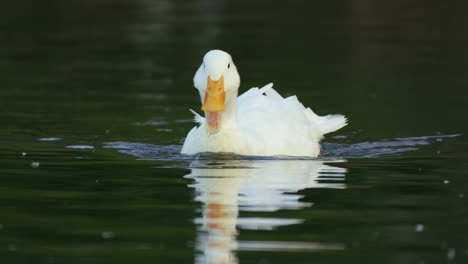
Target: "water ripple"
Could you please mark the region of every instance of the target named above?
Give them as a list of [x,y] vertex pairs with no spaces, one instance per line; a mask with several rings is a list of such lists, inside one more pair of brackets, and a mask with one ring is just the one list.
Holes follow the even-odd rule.
[[[452,134],[450,135],[438,135],[400,138],[370,142],[346,143],[330,143],[326,142],[322,143],[322,151],[321,160],[334,160],[337,158],[345,159],[350,158],[367,158],[378,157],[386,155],[393,155],[418,150],[420,146],[429,145],[447,138],[454,138],[460,136],[460,134]],[[121,141],[119,142],[110,142],[104,143],[103,147],[117,149],[120,153],[133,156],[139,159],[148,160],[175,161],[189,161],[197,159],[209,159],[230,160],[235,159],[244,160],[278,160],[291,159],[296,160],[311,159],[307,157],[285,157],[281,156],[275,157],[264,157],[242,156],[230,154],[219,154],[209,153],[192,156],[180,154],[182,145],[161,145]]]
[[[235,251],[292,251],[296,252],[315,251],[340,251],[346,248],[346,244],[338,242],[328,243],[309,241],[243,241],[238,239],[238,231],[243,230],[274,230],[285,226],[302,224],[306,219],[271,213],[283,210],[302,210],[321,203],[318,201],[306,201],[302,189],[334,189],[339,191],[347,188],[346,177],[347,169],[343,163],[348,158],[364,158],[398,154],[415,150],[422,146],[429,145],[444,138],[451,138],[459,135],[430,136],[401,138],[371,142],[362,142],[349,144],[337,143],[322,143],[323,155],[317,159],[298,157],[249,157],[230,154],[218,154],[210,153],[190,156],[180,154],[181,145],[160,146],[152,144],[125,142],[109,142],[104,144],[105,148],[117,149],[120,153],[145,160],[172,161],[183,162],[183,167],[191,170],[185,177],[192,180],[188,187],[194,190],[195,195],[193,199],[201,204],[200,215],[194,218],[194,222],[197,227],[197,234],[195,244],[198,254],[196,263],[236,263]],[[243,216],[241,212],[249,212],[249,217]],[[262,215],[251,215],[261,211]],[[270,213],[269,217],[264,213]]]

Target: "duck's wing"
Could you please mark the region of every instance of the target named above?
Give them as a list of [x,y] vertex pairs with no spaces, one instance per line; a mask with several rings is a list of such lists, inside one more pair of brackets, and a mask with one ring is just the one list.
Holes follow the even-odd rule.
[[341,115],[318,116],[309,108],[304,107],[295,96],[284,98],[272,88],[273,84],[270,83],[262,88],[252,88],[243,94],[238,99],[238,120],[241,128],[259,153],[263,154],[280,155],[293,155],[316,156],[319,152],[319,147],[318,143],[324,134],[334,131],[346,125],[346,118]]

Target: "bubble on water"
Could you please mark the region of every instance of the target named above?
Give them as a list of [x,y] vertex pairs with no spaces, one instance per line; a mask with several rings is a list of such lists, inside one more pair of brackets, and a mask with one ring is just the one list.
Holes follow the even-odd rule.
[[449,261],[451,261],[455,259],[456,253],[455,249],[451,248],[450,248],[447,253],[447,257]]
[[438,138],[437,137],[436,141],[440,142],[444,140],[440,138]]
[[40,164],[39,162],[32,162],[31,165],[31,167],[36,168],[37,168],[41,165]]
[[437,154],[440,154],[442,152],[439,150],[438,149]]
[[58,141],[62,140],[62,138],[54,137],[46,137],[44,138],[40,138],[37,140],[42,141],[47,141],[51,142],[54,141]]
[[443,183],[445,184],[449,184],[451,182],[448,180],[444,180]]
[[21,153],[22,157],[24,157],[28,154],[25,152],[23,152]]
[[84,145],[68,145],[70,146],[66,146],[66,148],[75,149],[94,149],[94,146]]
[[115,236],[114,232],[110,231],[105,231],[101,233],[101,237],[104,239],[111,239],[115,237]]
[[17,246],[15,244],[11,243],[9,244],[8,245],[8,250],[12,252],[17,251]]
[[418,232],[423,232],[425,228],[426,227],[422,224],[417,224],[415,227],[415,231]]

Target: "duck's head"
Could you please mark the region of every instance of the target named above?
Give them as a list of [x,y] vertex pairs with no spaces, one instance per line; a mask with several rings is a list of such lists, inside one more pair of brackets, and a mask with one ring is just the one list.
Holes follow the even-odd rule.
[[220,130],[222,121],[223,113],[229,110],[235,111],[234,107],[236,100],[240,83],[240,77],[230,55],[224,51],[218,50],[211,50],[205,55],[201,64],[194,77],[194,85],[199,91],[202,103],[202,110],[205,111],[206,123],[207,133],[214,134]]

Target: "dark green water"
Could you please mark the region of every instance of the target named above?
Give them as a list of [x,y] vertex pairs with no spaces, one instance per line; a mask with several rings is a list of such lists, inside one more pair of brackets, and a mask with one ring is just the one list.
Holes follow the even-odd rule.
[[[283,3],[267,1],[94,1],[13,1],[0,3],[0,263],[464,263],[468,263],[468,123],[465,118],[468,111],[468,5],[461,1],[444,4],[433,1],[336,1],[324,3],[297,1]],[[284,95],[296,94],[305,105],[310,106],[319,114],[340,113],[348,116],[351,125],[326,138],[323,144],[324,156],[317,160],[266,160],[228,156],[187,157],[178,154],[185,135],[193,126],[188,108],[199,109],[199,100],[192,84],[192,77],[204,53],[212,48],[221,48],[232,54],[242,77],[242,91],[273,81],[277,90]]]

